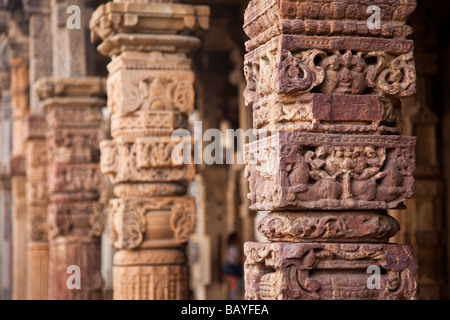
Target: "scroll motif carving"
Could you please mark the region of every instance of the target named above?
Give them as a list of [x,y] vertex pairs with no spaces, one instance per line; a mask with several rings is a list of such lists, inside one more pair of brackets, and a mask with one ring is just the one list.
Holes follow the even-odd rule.
[[325,76],[324,69],[315,65],[315,59],[318,57],[326,57],[326,53],[319,50],[315,50],[305,51],[298,54],[294,55],[288,50],[282,50],[279,68],[279,84],[278,93],[290,93],[296,91],[307,92],[318,85],[321,84]]
[[288,213],[271,213],[261,220],[257,230],[271,241],[305,242],[308,241],[325,242],[330,241],[353,242],[357,241],[364,242],[386,242],[399,231],[399,225],[397,221],[386,214],[378,213],[356,212],[341,212],[337,214],[333,212],[326,212],[320,213],[312,212],[308,212],[304,214]]
[[[409,96],[415,93],[415,84],[416,78],[414,61],[411,53],[396,55],[384,52],[364,51],[353,52],[347,49],[343,54],[337,50],[303,50],[298,52],[292,49],[288,50],[277,44],[280,48],[280,52],[272,53],[272,45],[267,45],[267,49],[263,49],[247,55],[244,70],[247,82],[247,87],[244,93],[247,105],[253,105],[258,97],[264,96],[274,93],[273,83],[277,84],[276,94],[310,93],[312,89],[319,93],[346,95],[376,94],[392,98],[399,98]],[[277,70],[277,74],[272,75],[272,71]],[[276,99],[283,101],[283,96]],[[260,100],[259,104],[265,102]]]
[[[157,240],[165,240],[173,246],[181,243],[185,243],[195,227],[195,206],[193,198],[175,197],[155,197],[146,199],[144,198],[114,199],[110,201],[110,223],[111,237],[114,247],[121,249],[134,249],[140,247],[152,246],[152,241]],[[164,239],[158,239],[158,235],[152,235],[152,230],[160,228],[166,228],[166,220],[160,217],[166,216],[166,212],[170,225],[171,233],[170,237],[164,234]]]
[[174,233],[176,240],[180,242],[187,242],[189,237],[193,232],[195,228],[195,208],[192,202],[188,202],[186,203],[177,203],[172,207],[172,211],[170,221],[170,226]]
[[[109,229],[112,231],[113,246],[117,248],[121,248],[130,249],[138,247],[142,242],[144,238],[143,234],[145,233],[146,229],[145,210],[142,210],[142,206],[133,210],[132,208],[125,208],[126,204],[119,200],[111,200],[109,205],[110,215],[110,220],[113,226]],[[132,210],[125,210],[130,209]]]

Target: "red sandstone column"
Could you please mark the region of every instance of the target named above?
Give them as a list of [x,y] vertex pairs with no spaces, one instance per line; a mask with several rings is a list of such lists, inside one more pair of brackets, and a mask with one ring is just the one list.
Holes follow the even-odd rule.
[[34,300],[46,300],[48,296],[48,253],[48,237],[47,214],[48,197],[47,192],[47,165],[46,134],[46,124],[44,116],[30,116],[25,120],[24,132],[26,143],[25,147],[26,151],[25,159],[27,180],[26,185],[27,228],[27,271],[26,275],[27,279],[27,299]]
[[[247,146],[246,170],[250,185],[251,210],[271,212],[258,224],[258,231],[270,241],[263,243],[246,242],[245,282],[247,299],[415,299],[417,293],[415,256],[410,246],[388,243],[399,229],[398,222],[387,214],[387,209],[403,208],[403,202],[414,194],[415,138],[398,135],[400,122],[400,98],[414,94],[416,80],[412,41],[407,39],[412,30],[404,23],[415,8],[415,1],[370,1],[381,10],[381,29],[369,29],[367,21],[370,16],[366,2],[325,0],[312,1],[290,0],[273,1],[251,0],[245,15],[244,29],[251,39],[246,43],[245,72],[247,80],[245,95],[247,105],[253,109],[253,124],[259,140]],[[380,271],[379,286],[372,276],[374,270]]]
[[29,104],[28,99],[29,95],[28,60],[26,56],[27,51],[24,47],[21,54],[10,59],[11,81],[11,99],[12,107],[13,145],[10,164],[12,196],[12,274],[13,278],[12,287],[12,298],[15,300],[23,300],[27,298],[27,234],[26,211],[26,179],[25,160],[24,119],[29,111]]
[[114,257],[114,300],[188,299],[188,272],[185,245],[195,226],[195,204],[193,198],[184,196],[187,184],[194,176],[194,164],[175,163],[171,156],[173,148],[179,143],[170,138],[176,128],[187,128],[187,117],[194,109],[194,78],[188,53],[200,46],[200,39],[186,35],[209,26],[209,7],[170,3],[175,1],[124,1],[110,2],[99,7],[92,16],[91,25],[93,41],[103,40],[98,50],[113,59],[108,66],[109,75],[107,83],[108,97],[108,108],[111,113],[111,133],[113,140],[101,141],[101,171],[110,176],[116,198],[109,201],[109,221],[113,244],[118,250]]
[[[102,282],[100,270],[100,238],[103,228],[103,208],[99,201],[102,180],[99,168],[99,141],[103,139],[101,127],[103,122],[102,109],[106,102],[103,98],[106,92],[104,79],[83,77],[84,78],[43,78],[36,83],[37,92],[46,111],[47,141],[46,149],[48,160],[47,170],[49,203],[48,207],[49,263],[49,281],[48,298],[65,300],[82,299],[100,299]],[[79,267],[80,289],[68,286],[67,281],[71,275],[76,275],[71,266]],[[73,277],[71,284],[77,283]]]

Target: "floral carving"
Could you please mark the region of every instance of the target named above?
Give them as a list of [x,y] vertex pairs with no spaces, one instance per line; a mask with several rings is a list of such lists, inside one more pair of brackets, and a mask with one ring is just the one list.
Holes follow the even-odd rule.
[[187,203],[178,202],[172,207],[172,211],[170,221],[170,226],[174,233],[176,240],[180,242],[187,242],[190,236],[193,232],[195,228],[195,208],[192,202],[185,202]]
[[322,68],[315,65],[315,60],[318,56],[322,58],[326,57],[326,53],[322,51],[318,50],[303,51],[294,55],[289,50],[282,50],[279,65],[279,87],[278,91],[281,93],[289,93],[298,91],[301,92],[306,92],[320,84],[324,80],[325,74]]
[[367,76],[366,77],[368,85],[374,87],[374,91],[377,93],[392,96],[399,98],[409,96],[414,94],[416,90],[415,86],[416,80],[415,64],[412,53],[404,54],[396,57],[386,54],[370,53],[365,57],[376,57],[378,60],[376,64],[368,68]]
[[335,215],[333,212],[315,213],[310,212],[306,214],[284,213],[271,213],[261,220],[258,227],[260,233],[272,241],[290,241],[294,242],[307,241],[331,241],[352,242],[356,241],[373,242],[386,242],[399,231],[399,225],[397,221],[388,215],[379,213],[351,212],[341,212]]

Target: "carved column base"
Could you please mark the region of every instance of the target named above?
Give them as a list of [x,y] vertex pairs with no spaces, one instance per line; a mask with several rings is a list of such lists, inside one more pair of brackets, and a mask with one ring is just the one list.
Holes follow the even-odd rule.
[[114,300],[184,300],[188,299],[188,274],[187,259],[184,250],[172,249],[174,250],[144,250],[134,251],[122,250],[117,252],[114,257],[113,277],[114,281]]
[[[410,245],[386,244],[370,244],[308,243],[263,243],[247,242],[244,248],[246,257],[245,272],[246,299],[255,300],[353,300],[357,299],[370,300],[382,300],[415,299],[417,294],[417,284],[415,278],[418,267],[415,261],[415,255]],[[374,276],[374,272],[369,266],[377,266],[381,271],[380,275],[379,288],[376,282],[368,278]]]
[[[49,300],[99,300],[101,296],[102,279],[100,271],[101,258],[100,251],[100,239],[96,238],[92,239],[87,238],[81,239],[77,237],[66,237],[53,240],[50,244],[49,271],[49,280],[55,284],[49,287]],[[72,271],[67,272],[68,266],[78,266],[80,269],[80,285],[81,289],[69,288],[67,281],[71,276],[77,274]],[[69,283],[75,283],[75,281],[69,281]]]
[[49,251],[48,242],[29,242],[27,246],[27,300],[47,300],[48,294],[48,263]]

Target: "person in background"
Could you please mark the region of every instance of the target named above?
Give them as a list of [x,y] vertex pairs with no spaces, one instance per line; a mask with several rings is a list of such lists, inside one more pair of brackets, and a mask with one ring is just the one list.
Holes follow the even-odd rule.
[[241,250],[239,245],[238,238],[236,233],[233,233],[228,236],[227,243],[225,262],[224,273],[226,275],[228,286],[228,300],[239,300],[243,299],[243,278],[242,280],[243,273],[242,269],[243,269]]

